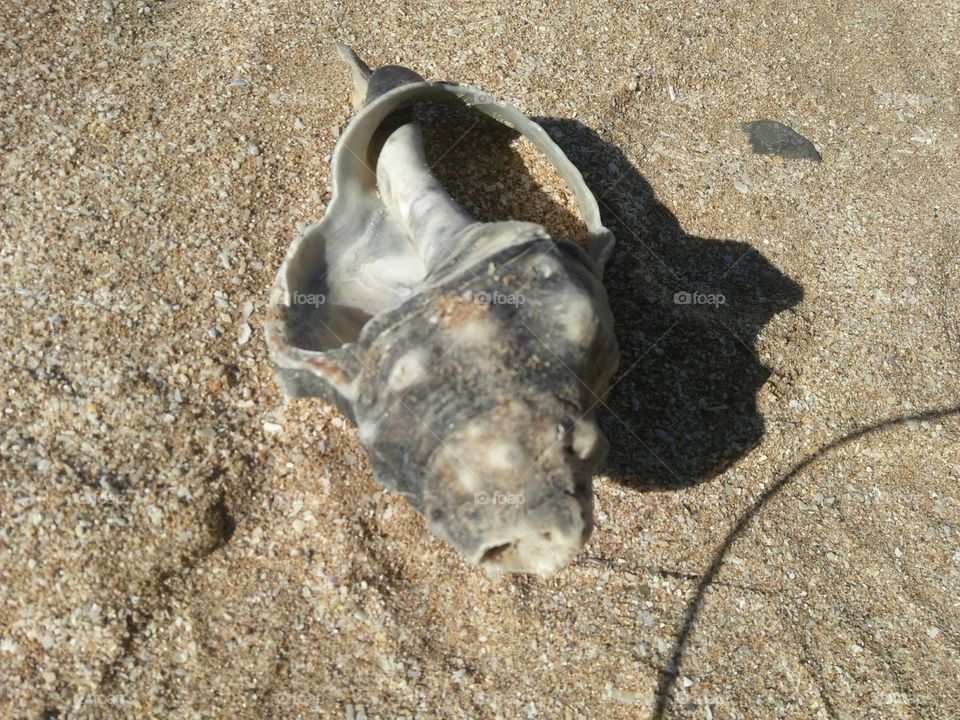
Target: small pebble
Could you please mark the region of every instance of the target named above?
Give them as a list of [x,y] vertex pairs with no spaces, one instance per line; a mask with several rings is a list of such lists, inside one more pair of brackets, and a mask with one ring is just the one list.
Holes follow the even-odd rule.
[[823,159],[812,142],[784,124],[770,120],[764,119],[742,125],[742,129],[749,134],[752,149],[755,154],[775,155],[787,159],[808,159],[819,163]]

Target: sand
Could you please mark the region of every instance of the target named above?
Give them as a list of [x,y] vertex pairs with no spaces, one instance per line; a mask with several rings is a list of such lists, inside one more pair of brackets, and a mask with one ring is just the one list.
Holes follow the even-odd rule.
[[[960,405],[958,11],[953,3],[694,3],[494,3],[14,2],[0,3],[0,276],[0,716],[15,718],[954,718],[960,714],[960,417],[942,410]],[[613,446],[606,473],[596,479],[597,529],[579,559],[556,576],[488,578],[430,535],[417,513],[376,486],[352,425],[319,401],[284,402],[274,385],[261,330],[269,286],[296,229],[321,217],[329,197],[329,154],[349,115],[350,80],[332,45],[339,38],[373,64],[404,62],[428,78],[473,84],[539,118],[584,172],[620,242],[606,275],[622,350],[621,369],[600,418]],[[552,229],[567,223],[562,187],[520,147],[509,161],[529,176],[505,183],[502,205],[548,214]],[[814,142],[823,163],[754,155],[740,124],[763,118],[781,121]]]

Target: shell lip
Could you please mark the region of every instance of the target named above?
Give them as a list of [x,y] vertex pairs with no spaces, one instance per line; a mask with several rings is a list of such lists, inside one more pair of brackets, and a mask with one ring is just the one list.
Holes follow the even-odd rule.
[[361,109],[351,119],[337,143],[331,161],[332,193],[328,214],[332,213],[340,195],[339,188],[349,186],[351,174],[359,168],[365,169],[375,185],[375,171],[364,161],[365,154],[357,153],[349,144],[356,142],[367,148],[380,125],[392,114],[417,102],[455,103],[462,102],[524,135],[547,157],[575,195],[580,213],[588,229],[588,253],[595,262],[599,275],[612,252],[615,242],[614,233],[602,223],[598,202],[584,180],[582,174],[544,129],[513,105],[499,101],[493,96],[477,88],[444,82],[423,81],[403,84],[385,93]]

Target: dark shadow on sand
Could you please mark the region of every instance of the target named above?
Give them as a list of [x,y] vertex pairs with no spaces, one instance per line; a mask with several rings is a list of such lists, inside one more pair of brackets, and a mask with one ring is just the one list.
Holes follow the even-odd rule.
[[[598,200],[605,224],[615,232],[618,244],[605,278],[621,350],[621,364],[600,419],[610,440],[609,473],[617,482],[640,489],[681,488],[712,479],[757,444],[765,427],[756,405],[757,393],[771,374],[755,353],[756,340],[763,327],[777,314],[795,306],[803,297],[802,287],[774,267],[757,250],[739,241],[699,238],[684,233],[674,215],[656,200],[649,185],[619,149],[576,121],[537,118],[581,171]],[[768,503],[818,460],[862,438],[910,422],[936,421],[960,414],[960,405],[864,424],[800,460],[765,489],[736,520],[714,552],[706,571],[687,578],[698,582],[675,629],[672,650],[659,672],[652,718],[661,720],[672,710],[677,680],[683,673],[685,656],[709,587],[714,584],[730,552]],[[725,297],[722,305],[678,302],[675,293],[695,293]],[[828,696],[822,696],[829,716],[836,716]]]
[[767,261],[757,249],[736,240],[702,238],[685,233],[672,213],[657,201],[648,182],[619,149],[576,120],[536,118],[581,171],[599,203],[604,223],[613,230],[618,243],[604,276],[621,351],[619,371],[599,417],[611,443],[607,471],[617,482],[639,489],[680,488],[711,479],[756,445],[765,426],[756,404],[757,393],[771,373],[754,352],[758,334],[773,316],[796,305],[803,298],[802,288]]

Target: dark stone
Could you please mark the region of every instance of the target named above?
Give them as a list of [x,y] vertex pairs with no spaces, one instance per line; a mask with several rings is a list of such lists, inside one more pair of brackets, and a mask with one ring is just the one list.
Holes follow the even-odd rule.
[[749,134],[752,149],[755,154],[775,155],[787,159],[808,159],[818,163],[822,161],[822,157],[812,142],[787,126],[775,121],[765,119],[743,124],[742,128]]

